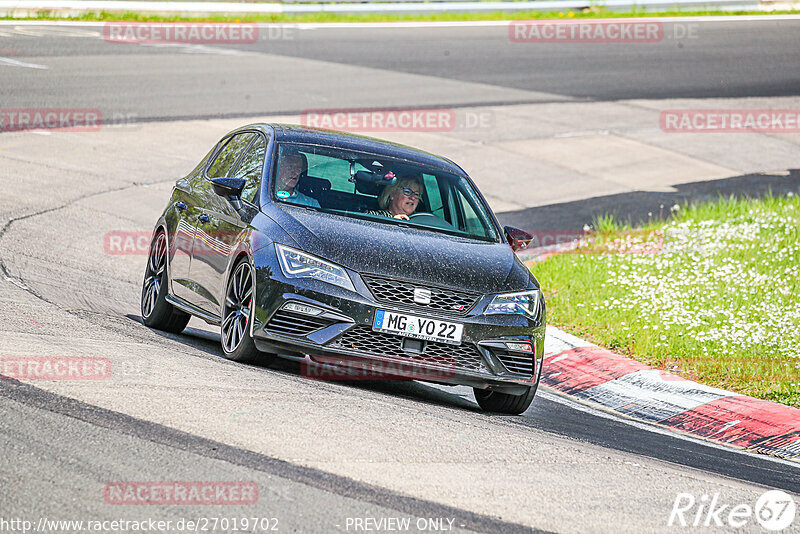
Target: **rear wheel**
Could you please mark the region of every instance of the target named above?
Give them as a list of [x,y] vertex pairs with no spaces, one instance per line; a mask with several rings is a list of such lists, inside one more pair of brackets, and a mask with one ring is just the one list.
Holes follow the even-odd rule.
[[252,319],[253,278],[251,266],[246,259],[241,259],[234,267],[228,281],[222,315],[221,332],[221,342],[224,354],[230,360],[241,362],[249,362],[266,356],[256,348],[250,333],[250,323]]
[[165,232],[159,231],[151,243],[142,289],[141,302],[141,312],[143,323],[149,327],[177,334],[184,330],[191,317],[190,315],[177,309],[166,301],[167,287],[167,242]]
[[480,407],[484,410],[489,412],[518,415],[526,411],[531,404],[536,392],[536,387],[528,387],[526,393],[516,395],[488,390],[482,389],[474,388],[474,395]]

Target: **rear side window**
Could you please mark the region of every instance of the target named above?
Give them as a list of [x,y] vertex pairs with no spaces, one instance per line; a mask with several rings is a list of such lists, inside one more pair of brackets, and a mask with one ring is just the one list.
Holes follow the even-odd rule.
[[451,207],[457,215],[456,219],[457,221],[456,227],[460,230],[468,234],[486,237],[491,237],[494,232],[490,232],[491,224],[485,211],[480,208],[481,204],[474,192],[470,189],[463,187],[463,184],[453,185],[453,194],[450,199]]
[[[331,184],[331,190],[349,193],[354,193],[355,189],[355,184],[350,178],[350,162],[338,158],[311,152],[306,152],[308,164],[308,176],[328,180]],[[367,169],[362,165],[355,163],[355,171]]]
[[266,139],[261,135],[256,134],[256,138],[252,145],[248,148],[231,177],[245,179],[245,184],[242,194],[242,199],[255,204],[255,198],[260,186],[266,152]]
[[234,135],[218,154],[208,170],[207,175],[211,179],[216,178],[229,177],[229,173],[241,153],[248,145],[256,134],[251,132]]
[[440,212],[443,208],[443,203],[438,181],[435,176],[428,174],[423,175],[424,184],[429,204],[429,210],[435,213]]

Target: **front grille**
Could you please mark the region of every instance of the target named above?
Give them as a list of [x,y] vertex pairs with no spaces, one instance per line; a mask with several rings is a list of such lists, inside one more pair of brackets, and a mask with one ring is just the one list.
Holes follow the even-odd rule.
[[422,342],[424,347],[423,352],[419,354],[404,351],[402,347],[403,337],[385,333],[373,331],[370,326],[362,325],[356,325],[333,342],[332,346],[343,349],[373,355],[403,359],[445,367],[480,372],[485,370],[482,364],[482,356],[474,345],[466,343],[459,345],[452,345],[430,341]]
[[495,353],[495,355],[510,372],[525,375],[531,377],[533,376],[534,368],[534,356],[532,355],[513,354],[505,353]]
[[[478,301],[481,295],[452,289],[424,285],[406,281],[365,275],[363,278],[376,300],[393,304],[400,304],[419,308],[443,311],[456,315],[465,315]],[[414,289],[425,289],[431,292],[430,304],[419,304],[414,301]]]
[[333,324],[332,320],[313,317],[284,310],[278,310],[272,317],[267,324],[265,330],[269,332],[283,335],[304,336],[309,334],[315,331]]

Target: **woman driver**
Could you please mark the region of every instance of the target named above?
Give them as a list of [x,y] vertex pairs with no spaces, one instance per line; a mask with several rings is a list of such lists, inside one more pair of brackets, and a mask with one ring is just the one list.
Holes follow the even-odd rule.
[[381,210],[368,210],[367,213],[400,219],[408,220],[410,215],[413,214],[418,206],[422,193],[422,185],[420,181],[415,178],[401,178],[394,184],[386,186],[380,196],[378,202]]

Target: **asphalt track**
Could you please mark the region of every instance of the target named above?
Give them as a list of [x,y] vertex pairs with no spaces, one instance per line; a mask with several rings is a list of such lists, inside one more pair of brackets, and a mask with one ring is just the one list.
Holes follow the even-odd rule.
[[[100,245],[104,233],[118,229],[149,230],[175,178],[192,166],[213,141],[244,117],[289,114],[311,108],[428,106],[517,108],[512,106],[583,103],[600,113],[607,100],[724,97],[767,99],[796,97],[800,83],[800,22],[724,23],[700,24],[696,40],[651,46],[511,45],[503,28],[468,28],[293,30],[292,37],[239,46],[134,46],[104,43],[96,28],[0,26],[0,57],[47,69],[0,63],[2,108],[89,107],[132,120],[125,128],[92,134],[3,133],[0,137],[0,173],[5,194],[0,202],[0,288],[0,355],[105,355],[117,371],[111,380],[91,384],[0,381],[1,503],[2,518],[96,519],[241,515],[279,518],[280,531],[354,531],[347,518],[453,518],[453,528],[485,532],[514,531],[602,532],[687,531],[666,526],[677,493],[720,494],[725,503],[752,503],[769,486],[800,494],[800,469],[792,464],[721,448],[595,412],[544,389],[523,417],[493,417],[480,413],[466,388],[441,388],[419,383],[335,383],[304,379],[291,363],[247,367],[223,360],[214,331],[195,321],[183,336],[164,335],[142,328],[136,313],[143,256],[110,256]],[[115,507],[102,501],[103,485],[118,480],[248,480],[259,484],[259,504],[248,507]],[[568,185],[553,190],[551,207],[527,208],[505,216],[568,218],[578,202],[590,203],[599,194],[586,190],[578,201]],[[764,171],[799,167],[775,151],[763,153]],[[796,189],[797,173],[787,172],[774,185]],[[443,141],[421,137],[420,142],[436,147]]]
[[[800,20],[693,22],[665,22],[663,40],[655,43],[513,43],[506,26],[488,27],[424,28],[319,29],[291,26],[262,29],[258,42],[215,46],[154,44],[142,46],[104,42],[101,27],[37,29],[33,27],[6,25],[0,27],[0,58],[52,59],[46,85],[30,83],[43,74],[5,69],[1,94],[6,108],[20,105],[94,107],[113,112],[134,114],[140,119],[226,117],[297,112],[310,108],[480,105],[570,100],[621,100],[625,99],[763,97],[796,96],[800,81]],[[380,70],[419,76],[417,89],[386,83]],[[492,91],[457,91],[452,82],[486,85]],[[293,69],[291,58],[306,60],[306,69]],[[427,88],[426,78],[450,82]]]

